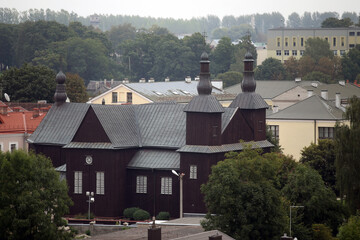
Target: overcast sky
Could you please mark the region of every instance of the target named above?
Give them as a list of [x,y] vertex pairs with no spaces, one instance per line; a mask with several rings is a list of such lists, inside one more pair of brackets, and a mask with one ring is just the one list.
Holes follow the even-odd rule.
[[55,0],[0,0],[0,7],[15,8],[20,11],[31,9],[29,8],[44,9],[48,8],[57,11],[64,9],[70,12],[74,12],[81,16],[85,17],[94,13],[104,14],[125,15],[133,15],[157,17],[165,17],[189,19],[193,17],[200,17],[212,14],[217,16],[221,19],[224,15],[232,15],[237,16],[258,13],[270,13],[276,11],[280,12],[285,18],[294,11],[302,15],[304,11],[313,12],[320,12],[333,11],[338,12],[340,15],[345,11],[360,13],[360,7],[359,0],[269,0],[250,0],[246,1],[242,0],[151,0]]

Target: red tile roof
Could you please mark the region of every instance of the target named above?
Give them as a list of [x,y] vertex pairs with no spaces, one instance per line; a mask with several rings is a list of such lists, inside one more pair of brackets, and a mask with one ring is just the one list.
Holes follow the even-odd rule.
[[0,134],[21,133],[33,133],[40,123],[45,116],[47,112],[40,112],[38,117],[34,117],[34,112],[30,111],[25,111],[27,112],[9,112],[5,115],[6,114],[0,114]]

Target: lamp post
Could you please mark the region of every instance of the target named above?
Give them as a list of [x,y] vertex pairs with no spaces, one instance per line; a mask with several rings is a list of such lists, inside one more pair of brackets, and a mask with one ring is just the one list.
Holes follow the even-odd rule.
[[183,176],[185,176],[185,174],[183,173],[178,174],[180,173],[178,173],[174,170],[172,170],[172,173],[175,175],[179,177],[180,183],[180,218],[184,217],[183,216]]
[[87,195],[89,199],[87,200],[88,204],[88,219],[90,219],[90,204],[94,202],[94,192],[91,192],[87,191],[86,193],[86,197]]
[[290,238],[292,236],[291,231],[291,217],[292,219],[291,210],[293,208],[304,208],[304,206],[296,206],[292,205],[294,206],[290,206],[290,225],[289,232]]

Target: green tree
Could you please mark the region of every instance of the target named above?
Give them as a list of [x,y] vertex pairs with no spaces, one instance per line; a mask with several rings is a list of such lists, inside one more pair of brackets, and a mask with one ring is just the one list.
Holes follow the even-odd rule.
[[341,60],[342,71],[345,79],[349,80],[352,82],[355,80],[357,75],[360,71],[360,45],[356,45],[355,48],[350,49],[349,51]]
[[258,151],[248,148],[240,153],[228,153],[225,160],[212,167],[212,172],[207,183],[200,188],[205,197],[205,201],[208,211],[209,211],[201,225],[207,230],[214,229],[218,229],[228,234],[236,239],[279,239],[285,228],[286,222],[286,215],[279,190],[274,187],[274,182],[281,165],[278,159],[272,154],[265,156],[261,156]]
[[67,186],[65,182],[59,180],[59,175],[54,169],[50,160],[40,155],[36,155],[32,153],[28,154],[22,151],[16,151],[12,152],[0,153],[0,239],[70,239],[68,235],[63,229],[65,222],[62,218],[68,211],[71,201],[67,193]]
[[315,71],[314,71],[307,74],[303,77],[304,80],[313,81],[317,81],[327,83],[331,83],[332,81],[330,76],[321,72]]
[[339,229],[339,234],[338,232],[337,238],[340,240],[358,240],[360,236],[360,216],[351,216],[348,221],[348,222],[343,224]]
[[321,176],[326,186],[330,187],[335,193],[336,187],[336,179],[335,174],[336,176],[335,159],[335,142],[331,139],[320,139],[318,144],[311,143],[311,146],[305,147],[301,150],[301,155],[300,162],[305,163],[317,171]]
[[330,50],[330,46],[328,42],[324,39],[321,39],[317,37],[315,38],[308,38],[305,44],[305,49],[304,56],[310,56],[313,60],[314,58],[315,63],[318,63],[320,59],[320,58],[325,57],[332,59],[334,55],[333,56],[333,52]]
[[332,236],[332,230],[330,228],[323,224],[314,224],[312,225],[313,233],[313,239],[320,240],[330,240],[335,239]]
[[283,65],[280,61],[274,58],[267,58],[267,59],[263,61],[261,65],[258,66],[255,70],[255,79],[258,80],[283,80],[287,78],[285,69]]
[[117,48],[118,45],[127,40],[132,40],[135,38],[136,34],[136,30],[131,24],[127,23],[128,24],[117,25],[119,26],[114,26],[106,33],[114,48]]
[[339,19],[332,17],[324,20],[321,25],[322,28],[334,28],[345,27],[349,27],[354,24],[350,18]]
[[84,81],[78,74],[66,73],[66,91],[67,95],[71,102],[75,102],[82,103],[87,102],[89,99],[84,82]]
[[[311,229],[312,224],[324,224],[330,227],[335,234],[338,228],[338,227],[346,216],[346,212],[343,206],[336,200],[336,196],[331,189],[326,187],[319,173],[307,165],[300,164],[296,166],[295,170],[289,174],[288,182],[287,183],[282,190],[283,195],[287,198],[292,205],[300,205],[305,207],[301,210],[302,214],[301,221],[309,229]],[[299,236],[302,232],[297,232],[294,228],[294,236]]]
[[297,28],[301,27],[301,19],[298,13],[294,12],[292,13],[288,16],[287,25],[287,27],[292,28]]
[[3,91],[9,95],[12,101],[27,102],[36,102],[39,100],[46,100],[49,102],[53,102],[53,98],[55,90],[56,85],[55,80],[55,74],[52,70],[47,67],[43,66],[33,66],[29,64],[24,64],[21,68],[17,68],[13,67],[8,70],[4,71],[0,78],[0,82],[2,83]]
[[224,88],[240,83],[241,83],[243,77],[242,73],[231,71],[228,72],[220,74],[217,75],[217,78],[223,80]]
[[231,39],[227,37],[223,37],[219,42],[214,51],[210,54],[211,63],[211,73],[215,75],[226,72],[230,69],[230,65],[233,63],[234,59],[234,47],[231,42]]
[[360,163],[358,159],[360,155],[360,150],[357,145],[360,141],[360,100],[355,96],[349,100],[349,104],[345,114],[346,119],[350,121],[350,125],[344,124],[337,124],[335,128],[335,136],[336,158],[335,162],[337,183],[340,191],[340,197],[345,200],[353,215],[360,207],[360,174],[357,173],[360,171]]

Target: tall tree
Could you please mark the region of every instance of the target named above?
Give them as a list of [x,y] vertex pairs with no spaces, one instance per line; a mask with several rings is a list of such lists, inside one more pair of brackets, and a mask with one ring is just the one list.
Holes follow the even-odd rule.
[[216,75],[217,74],[226,72],[230,69],[230,65],[233,63],[234,59],[234,47],[232,44],[231,39],[227,37],[223,37],[219,42],[214,51],[211,53],[210,57],[212,61],[211,64],[211,72]]
[[350,49],[349,51],[341,60],[342,71],[345,79],[350,80],[352,83],[356,78],[357,74],[359,74],[360,72],[360,45],[356,45],[355,48]]
[[49,158],[31,153],[29,154],[21,151],[0,153],[0,239],[70,239],[70,237],[63,229],[65,222],[62,218],[67,212],[71,201],[67,193],[68,190],[65,182],[60,180],[59,175],[54,169]]
[[339,19],[332,17],[326,19],[321,23],[321,27],[324,28],[334,28],[345,27],[349,27],[354,24],[350,18]]
[[330,50],[330,46],[329,43],[325,39],[315,38],[308,38],[305,44],[305,49],[304,56],[310,56],[313,60],[314,58],[315,63],[318,63],[320,59],[320,58],[325,57],[332,59],[334,55],[333,56],[333,52]]
[[360,150],[357,145],[360,141],[360,99],[354,96],[350,99],[348,107],[345,114],[346,119],[350,121],[350,125],[344,124],[337,124],[335,130],[336,161],[336,176],[340,192],[340,197],[343,198],[353,214],[360,208],[360,173],[360,162],[357,160],[360,154]]
[[239,72],[233,71],[228,71],[230,72],[222,73],[217,75],[217,78],[222,80],[224,85],[224,88],[240,83],[241,83],[243,76],[243,74]]
[[255,70],[255,79],[260,80],[283,80],[287,78],[286,72],[284,67],[279,60],[278,60],[274,58],[267,58],[267,59],[263,61],[261,65],[258,66]]
[[71,102],[75,102],[82,103],[87,102],[89,99],[84,82],[84,81],[78,74],[66,73],[66,90],[67,96],[70,100]]
[[8,70],[4,71],[0,78],[0,82],[2,83],[3,91],[7,93],[11,98],[12,101],[27,102],[36,102],[39,100],[46,100],[49,102],[53,102],[53,98],[56,85],[55,82],[55,74],[52,70],[47,67],[43,66],[33,66],[29,64],[25,64],[20,68],[11,68]]
[[301,27],[301,19],[298,13],[294,12],[288,16],[287,25],[287,27],[292,28],[297,28]]

